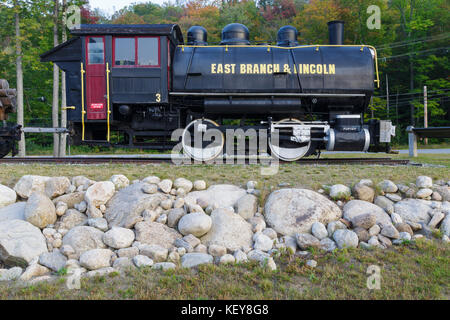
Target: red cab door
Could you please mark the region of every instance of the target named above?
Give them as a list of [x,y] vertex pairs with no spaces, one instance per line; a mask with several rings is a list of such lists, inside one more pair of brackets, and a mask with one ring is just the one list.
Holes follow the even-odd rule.
[[89,37],[86,37],[86,58],[87,62],[86,67],[86,102],[87,120],[103,120],[107,118],[106,83],[105,49],[105,38],[102,36],[93,36]]

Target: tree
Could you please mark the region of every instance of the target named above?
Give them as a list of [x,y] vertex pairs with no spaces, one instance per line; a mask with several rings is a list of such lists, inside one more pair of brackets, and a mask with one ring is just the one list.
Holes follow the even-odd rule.
[[[53,63],[53,88],[52,111],[52,120],[53,128],[59,127],[59,122],[58,118],[59,114],[59,69],[57,65]],[[55,48],[59,44],[58,35],[58,29],[59,7],[59,0],[54,0],[53,35],[53,40]],[[59,135],[55,132],[53,135],[53,153],[54,157],[57,157],[59,153]]]
[[[17,106],[17,124],[24,127],[24,112],[23,89],[23,80],[22,57],[22,43],[20,31],[20,4],[18,0],[14,0],[15,22],[15,28],[16,50],[16,72]],[[21,135],[21,139],[19,142],[19,156],[24,158],[26,154],[25,143],[25,136],[23,131]]]
[[[66,75],[64,71],[61,71],[61,127],[66,129],[67,125],[67,113],[66,109],[67,105],[66,100]],[[66,15],[67,5],[67,0],[63,0],[62,3],[63,20],[62,27],[62,42],[67,41],[67,29],[66,25],[67,19]],[[60,134],[59,154],[60,157],[65,157],[66,153],[66,147],[67,137],[65,133]]]

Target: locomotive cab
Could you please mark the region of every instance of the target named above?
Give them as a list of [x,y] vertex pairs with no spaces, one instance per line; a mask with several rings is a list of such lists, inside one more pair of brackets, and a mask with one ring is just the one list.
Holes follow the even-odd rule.
[[57,64],[66,73],[67,87],[68,120],[75,134],[72,138],[74,143],[103,142],[108,145],[111,140],[111,132],[116,131],[123,135],[125,144],[132,145],[136,143],[140,136],[159,136],[161,130],[172,130],[177,127],[177,114],[166,108],[169,102],[169,92],[171,84],[171,64],[174,48],[183,42],[181,31],[177,25],[167,24],[165,25],[82,25],[78,28],[71,30],[72,39],[41,55],[41,62],[51,61]]

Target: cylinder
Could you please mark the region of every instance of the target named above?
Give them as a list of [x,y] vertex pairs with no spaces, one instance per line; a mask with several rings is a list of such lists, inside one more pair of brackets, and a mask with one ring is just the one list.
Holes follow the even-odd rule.
[[277,45],[286,47],[297,46],[298,44],[298,39],[297,41],[298,36],[298,32],[296,28],[292,26],[288,25],[287,25],[280,28],[277,34]]
[[344,39],[344,21],[337,20],[328,22],[329,36],[329,44],[332,45],[343,45]]
[[231,23],[233,24],[229,24],[223,28],[222,33],[222,40],[220,44],[223,45],[248,45],[250,44],[249,37],[249,31],[247,27],[245,25],[237,23]]
[[346,132],[338,131],[334,129],[330,129],[327,135],[327,142],[326,149],[329,151],[367,151],[370,145],[370,134],[368,130],[364,129],[358,132]]
[[193,26],[188,29],[187,36],[187,45],[193,45],[206,46],[207,44],[207,31],[204,27],[200,26]]

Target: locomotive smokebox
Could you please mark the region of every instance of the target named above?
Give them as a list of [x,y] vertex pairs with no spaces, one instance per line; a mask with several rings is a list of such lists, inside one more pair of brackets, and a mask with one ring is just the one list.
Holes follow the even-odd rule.
[[298,44],[298,39],[297,41],[298,36],[298,32],[296,28],[292,26],[288,25],[287,25],[280,28],[277,34],[277,45],[280,46],[286,47],[297,46]]
[[335,21],[331,21],[326,24],[328,24],[329,34],[329,44],[332,45],[342,45],[344,41],[344,21],[341,21],[337,20]]
[[206,46],[207,44],[207,31],[204,27],[200,26],[191,26],[187,32],[187,45],[195,45]]
[[250,44],[249,37],[249,31],[247,27],[245,25],[237,23],[233,23],[224,27],[222,31],[222,40],[220,44],[223,45],[248,45]]

